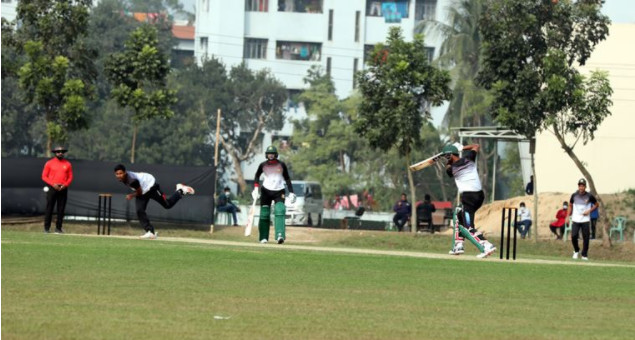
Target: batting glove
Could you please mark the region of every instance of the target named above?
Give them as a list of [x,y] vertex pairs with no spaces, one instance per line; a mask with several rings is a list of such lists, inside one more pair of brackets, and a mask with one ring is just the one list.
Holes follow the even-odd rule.
[[452,145],[455,146],[458,150],[460,153],[463,149],[463,145],[461,143],[457,142]]
[[259,191],[257,187],[256,186],[252,192],[251,197],[252,195],[253,200],[257,200],[260,196]]
[[295,203],[296,199],[296,195],[294,193],[290,193],[288,196],[289,200],[291,204]]

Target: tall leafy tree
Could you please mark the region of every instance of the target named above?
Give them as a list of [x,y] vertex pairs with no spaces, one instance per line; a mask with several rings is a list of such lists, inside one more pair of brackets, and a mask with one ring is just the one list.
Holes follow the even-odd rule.
[[232,68],[230,72],[228,86],[230,102],[224,110],[223,117],[221,121],[221,142],[224,150],[232,162],[236,181],[239,185],[241,192],[245,192],[247,184],[240,164],[256,155],[256,147],[262,144],[262,132],[266,130],[273,131],[281,129],[284,123],[285,111],[284,105],[287,99],[287,92],[283,84],[279,81],[267,70],[255,71],[250,70],[244,63]]
[[46,122],[47,142],[47,150],[53,142],[67,142],[69,132],[87,127],[86,113],[87,109],[87,100],[93,91],[92,84],[96,72],[92,61],[97,53],[87,47],[84,41],[88,27],[89,9],[92,4],[92,0],[24,0],[17,3],[17,18],[21,23],[15,35],[19,51],[24,52],[25,61],[18,71],[19,85],[24,91],[24,98],[26,103],[34,104],[36,109],[43,114]]
[[[548,130],[554,134],[564,151],[587,179],[591,190],[597,197],[603,212],[604,205],[591,174],[581,159],[575,154],[574,149],[578,142],[585,144],[594,139],[594,133],[610,112],[612,90],[606,72],[596,71],[585,77],[577,69],[577,65],[584,65],[596,45],[608,36],[609,18],[600,12],[602,1],[596,0],[564,1],[535,1],[511,0],[504,2],[489,0],[486,4],[481,26],[484,40],[484,66],[479,76],[480,82],[495,93],[491,111],[498,121],[528,136],[534,136],[537,132]],[[603,244],[610,247],[608,216],[602,214],[600,223],[604,226]]]
[[133,31],[127,41],[123,52],[112,54],[107,60],[105,66],[107,76],[113,85],[112,95],[122,107],[127,107],[134,111],[132,118],[133,129],[130,162],[134,164],[138,122],[157,117],[168,119],[175,115],[170,106],[178,102],[174,91],[166,87],[167,76],[170,71],[166,55],[160,52],[158,45],[157,29],[153,25],[145,24]]
[[[102,0],[92,10],[90,18],[87,43],[101,52],[95,60],[98,72],[96,83],[97,97],[90,107],[90,128],[74,133],[69,143],[75,157],[89,159],[128,162],[131,156],[130,137],[135,129],[130,123],[130,116],[134,114],[130,108],[122,109],[111,95],[112,86],[104,69],[107,60],[113,53],[124,53],[125,44],[134,30],[144,24],[132,16],[131,9],[132,5],[127,0]],[[199,158],[193,150],[183,151],[185,144],[195,148],[197,138],[193,138],[191,143],[182,144],[180,148],[166,147],[159,154],[147,149],[143,146],[158,143],[169,144],[183,138],[188,134],[192,136],[199,132],[183,129],[183,127],[191,127],[195,130],[202,125],[188,123],[191,112],[181,110],[181,102],[175,109],[185,117],[173,120],[168,124],[163,124],[162,117],[138,122],[139,132],[137,145],[141,145],[141,149],[135,153],[135,162],[149,162],[160,161],[169,164],[205,164],[205,159]],[[174,42],[171,36],[169,17],[162,17],[151,25],[156,27],[159,41],[158,48],[161,54],[169,54]],[[176,77],[172,77],[172,88],[180,88]],[[134,8],[135,11],[149,12],[148,8]],[[174,135],[178,129],[183,135]],[[175,155],[177,149],[183,153]]]
[[[386,44],[377,44],[368,62],[368,68],[358,74],[356,79],[363,97],[359,109],[359,117],[355,124],[356,130],[367,139],[372,147],[384,150],[396,149],[402,157],[404,169],[407,173],[412,201],[416,201],[415,190],[412,173],[408,170],[413,149],[421,144],[421,130],[423,122],[430,119],[429,105],[441,105],[443,101],[451,98],[450,77],[448,71],[442,71],[430,65],[428,61],[422,36],[416,35],[412,42],[404,41],[400,27],[391,27]],[[412,215],[412,226],[416,225],[416,209]],[[414,233],[417,228],[412,228]]]
[[353,97],[342,101],[335,95],[335,87],[330,75],[322,73],[320,68],[312,68],[304,81],[311,86],[299,96],[298,100],[304,104],[308,118],[294,122],[293,150],[289,162],[295,177],[320,181],[325,197],[330,197],[341,192],[349,193],[359,189],[355,187],[364,184],[363,179],[357,178],[356,167],[357,158],[363,149],[367,147],[367,143],[358,136],[352,125],[356,115],[358,98]]
[[23,91],[19,87],[18,71],[20,66],[24,61],[22,56],[19,52],[14,25],[2,17],[2,65],[2,97],[0,102],[1,106],[2,121],[1,125],[2,131],[2,156],[36,156],[43,153],[46,142],[46,132],[44,128],[43,118],[35,109],[35,104],[25,103]]

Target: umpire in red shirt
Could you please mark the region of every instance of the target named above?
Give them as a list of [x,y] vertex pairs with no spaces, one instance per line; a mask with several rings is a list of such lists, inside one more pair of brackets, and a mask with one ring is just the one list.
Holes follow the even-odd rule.
[[42,180],[48,185],[44,188],[47,192],[47,201],[44,225],[44,232],[49,234],[52,218],[53,208],[57,204],[57,216],[55,233],[63,233],[62,229],[62,225],[66,203],[67,201],[68,187],[71,183],[73,179],[73,175],[71,163],[63,157],[68,150],[61,146],[57,146],[52,151],[56,156],[46,162],[42,174]]

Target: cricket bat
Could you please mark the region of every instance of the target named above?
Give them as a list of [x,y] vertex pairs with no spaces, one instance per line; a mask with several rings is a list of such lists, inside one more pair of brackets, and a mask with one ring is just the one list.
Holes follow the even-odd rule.
[[438,153],[438,154],[412,165],[409,168],[412,172],[421,170],[433,164],[441,158],[443,154],[442,153]]
[[258,199],[254,199],[253,203],[249,210],[248,215],[247,223],[245,229],[244,235],[246,236],[250,236],[251,234],[255,212],[255,208],[257,200]]

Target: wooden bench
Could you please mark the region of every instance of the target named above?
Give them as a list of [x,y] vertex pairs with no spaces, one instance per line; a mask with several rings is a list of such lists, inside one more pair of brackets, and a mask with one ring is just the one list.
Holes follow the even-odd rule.
[[437,211],[432,214],[432,223],[424,222],[420,220],[418,222],[418,226],[417,231],[427,231],[431,233],[440,231],[441,227],[445,225],[445,210]]

